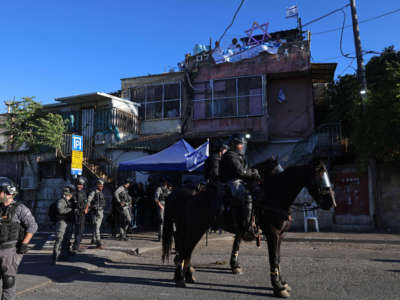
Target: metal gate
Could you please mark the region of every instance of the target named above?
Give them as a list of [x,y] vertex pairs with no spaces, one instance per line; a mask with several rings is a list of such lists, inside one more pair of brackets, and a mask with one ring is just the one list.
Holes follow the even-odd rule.
[[82,109],[82,125],[83,145],[84,159],[90,160],[92,157],[92,153],[94,138],[94,108],[84,108],[86,109]]
[[335,215],[343,215],[347,214],[354,215],[369,215],[369,206],[368,183],[368,176],[366,173],[360,174],[353,172],[343,172],[336,174],[334,181],[335,187],[335,192],[337,204],[335,211]]

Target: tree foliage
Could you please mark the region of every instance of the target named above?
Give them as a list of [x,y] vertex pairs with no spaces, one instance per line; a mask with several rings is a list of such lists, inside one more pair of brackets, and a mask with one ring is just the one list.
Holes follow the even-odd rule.
[[374,158],[380,161],[400,161],[400,51],[395,51],[394,47],[390,47],[385,49],[381,55],[373,57],[366,66],[366,71],[368,86],[368,93],[364,100],[360,96],[360,86],[355,75],[347,75],[339,78],[330,88],[329,92],[330,98],[329,109],[325,116],[327,120],[341,120],[343,128],[344,135],[349,138],[360,161],[365,162],[370,158]]
[[56,149],[56,151],[60,150],[63,142],[63,134],[66,129],[65,122],[60,115],[49,113],[45,113],[41,104],[33,100],[33,97],[25,97],[18,101],[12,101],[9,103],[10,113],[6,115],[6,119],[3,125],[9,138],[8,142],[14,149],[18,149],[23,146],[36,153],[42,145]]

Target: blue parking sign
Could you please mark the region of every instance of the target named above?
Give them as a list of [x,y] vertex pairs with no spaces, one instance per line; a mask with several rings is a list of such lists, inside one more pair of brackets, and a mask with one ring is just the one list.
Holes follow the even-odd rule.
[[76,135],[72,135],[72,150],[75,151],[83,151],[83,137],[81,136]]

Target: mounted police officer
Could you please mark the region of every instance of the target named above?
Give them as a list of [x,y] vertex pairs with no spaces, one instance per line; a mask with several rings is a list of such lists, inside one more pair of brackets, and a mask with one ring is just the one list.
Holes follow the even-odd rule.
[[3,284],[2,287],[2,299],[7,300],[15,299],[16,295],[15,277],[23,255],[28,252],[28,245],[38,227],[36,222],[30,210],[24,205],[13,200],[18,191],[14,184],[8,179],[0,180],[0,198],[1,202],[0,207],[1,218],[0,227],[0,272]]
[[220,142],[217,143],[213,154],[210,155],[205,162],[204,169],[204,176],[208,183],[214,184],[220,181],[220,165],[222,158],[223,155],[229,150],[229,146],[224,143],[220,141]]
[[73,250],[79,252],[84,250],[80,246],[81,240],[82,240],[85,229],[86,214],[88,213],[88,203],[87,194],[85,189],[86,179],[83,177],[78,177],[76,181],[76,191],[73,198],[75,204],[75,208],[74,212],[75,216],[74,221],[74,229],[75,239],[73,247]]
[[74,204],[72,199],[74,191],[74,186],[68,185],[63,188],[63,193],[62,198],[57,201],[57,212],[56,219],[57,217],[56,230],[56,238],[53,250],[53,265],[60,259],[66,260],[72,253],[70,250],[70,241],[72,237],[73,230],[74,208]]
[[99,179],[96,184],[96,189],[89,194],[88,199],[88,204],[90,208],[91,218],[92,218],[93,234],[92,243],[96,243],[97,249],[103,249],[101,241],[101,237],[100,230],[102,222],[104,215],[104,208],[106,203],[103,192],[104,184],[104,180]]
[[245,135],[236,134],[231,137],[231,148],[223,157],[221,163],[221,181],[228,184],[231,193],[234,198],[240,200],[240,204],[243,220],[242,228],[246,231],[250,231],[252,211],[252,197],[246,186],[246,182],[260,179],[260,176],[257,170],[253,170],[248,168],[245,157],[245,148],[247,143]]
[[135,182],[132,178],[127,178],[121,186],[114,192],[115,199],[118,204],[120,213],[120,239],[128,241],[127,235],[127,231],[131,222],[131,215],[130,210],[132,199],[129,193],[129,186]]
[[170,192],[168,188],[168,181],[164,178],[162,178],[158,187],[156,188],[154,196],[154,200],[156,205],[157,212],[158,230],[158,241],[161,241],[164,219],[164,213],[165,201],[168,196]]

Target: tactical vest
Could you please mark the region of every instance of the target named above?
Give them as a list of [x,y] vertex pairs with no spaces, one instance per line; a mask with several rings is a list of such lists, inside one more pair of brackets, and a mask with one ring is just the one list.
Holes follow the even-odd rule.
[[[60,214],[58,211],[58,209],[56,209],[56,220],[59,221],[64,221],[71,222],[73,219],[73,211],[65,214]],[[64,198],[62,198],[67,204],[70,208],[71,206],[71,200],[69,200],[69,201]],[[61,200],[59,200],[56,202],[56,206],[57,206],[57,202]]]
[[87,195],[85,191],[86,190],[81,190],[83,191],[77,191],[76,194],[76,201],[77,207],[80,211],[81,210],[85,209],[87,202]]
[[13,241],[18,241],[20,236],[21,224],[13,220],[16,212],[16,210],[19,204],[17,203],[13,203],[8,206],[0,205],[0,212],[1,216],[0,227],[0,244]]
[[105,195],[101,192],[96,190],[95,192],[95,196],[92,203],[93,208],[98,209],[102,209],[104,208],[106,204],[104,196]]

